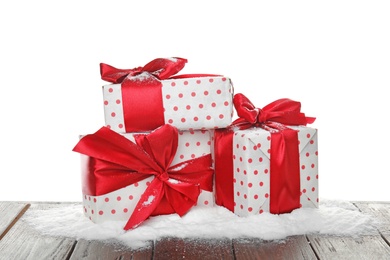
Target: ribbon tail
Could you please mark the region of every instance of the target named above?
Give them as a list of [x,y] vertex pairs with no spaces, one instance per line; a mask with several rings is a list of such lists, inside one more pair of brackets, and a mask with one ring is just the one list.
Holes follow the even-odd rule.
[[164,188],[165,190],[165,195],[167,200],[174,210],[179,216],[182,216],[188,212],[192,206],[196,205],[200,192],[200,186],[195,184],[187,183],[172,183],[168,180]]
[[149,218],[160,202],[164,195],[163,182],[157,178],[154,178],[145,191],[142,195],[135,208],[127,223],[124,228],[126,230],[133,229],[140,225],[144,221]]

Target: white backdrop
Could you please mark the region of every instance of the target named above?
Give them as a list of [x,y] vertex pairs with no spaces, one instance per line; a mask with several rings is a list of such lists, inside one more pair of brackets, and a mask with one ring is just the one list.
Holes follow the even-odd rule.
[[364,200],[390,200],[389,183],[389,153],[390,139],[387,135],[388,127],[390,72],[390,5],[387,1],[142,1],[3,1],[0,5],[0,66],[1,100],[0,104],[1,122],[0,200],[77,201],[81,200],[79,154],[71,152],[80,134],[93,133],[104,125],[102,87],[106,83],[100,79],[99,63],[104,62],[119,68],[131,68],[143,65],[155,58],[176,56],[189,59],[181,73],[199,73],[222,74],[234,80],[235,92],[245,93],[257,106],[261,107],[276,99],[285,97],[302,102],[303,112],[318,119],[312,126],[319,129],[319,141],[320,197],[329,199]]

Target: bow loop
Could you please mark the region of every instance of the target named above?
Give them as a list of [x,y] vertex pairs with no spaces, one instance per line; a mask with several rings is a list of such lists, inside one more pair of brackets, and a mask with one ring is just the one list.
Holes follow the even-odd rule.
[[106,81],[117,84],[122,82],[126,77],[131,76],[135,76],[141,73],[142,71],[142,67],[138,67],[131,69],[119,69],[112,66],[104,63],[100,63],[100,70],[101,78]]
[[166,124],[157,129],[154,134],[142,135],[137,135],[135,138],[136,142],[148,155],[152,157],[154,161],[158,164],[161,169],[161,172],[167,172],[168,169],[176,153],[178,144],[178,131],[176,128]]
[[241,94],[236,94],[233,98],[233,103],[236,109],[237,113],[239,117],[244,119],[248,122],[252,124],[256,124],[258,122],[258,118],[261,111],[260,109],[256,108],[250,100],[245,96]]
[[142,67],[138,67],[131,69],[119,69],[104,63],[100,63],[100,68],[101,78],[106,81],[117,84],[121,83],[134,77],[142,73],[146,72],[151,75],[160,80],[169,78],[169,77],[174,75],[184,68],[185,64],[188,60],[181,58],[176,57],[172,58],[158,58],[153,60]]
[[187,62],[187,60],[182,58],[174,57],[172,58],[158,58],[150,62],[143,67],[143,71],[147,71],[148,72],[156,77],[161,80],[166,79],[176,74],[181,70],[182,70]]

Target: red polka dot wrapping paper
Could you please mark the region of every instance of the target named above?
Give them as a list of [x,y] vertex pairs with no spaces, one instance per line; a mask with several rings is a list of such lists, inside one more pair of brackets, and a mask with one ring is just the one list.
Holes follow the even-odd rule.
[[[128,186],[100,196],[94,196],[83,194],[83,199],[84,215],[97,224],[107,221],[127,221],[130,217],[136,205],[147,186],[154,177],[152,176],[143,180]],[[210,131],[204,130],[200,130],[196,131],[183,131],[179,132],[179,140],[177,152],[172,162],[173,165],[209,154],[211,150],[211,138]],[[214,196],[212,192],[201,190],[196,207],[207,206],[214,206]],[[134,137],[137,133],[125,133],[124,136],[135,143]],[[82,163],[87,161],[85,160],[81,160]],[[85,155],[80,156],[87,157]]]
[[[219,76],[214,76],[210,77],[203,77],[185,78],[162,80],[162,98],[164,114],[164,123],[173,125],[180,130],[191,130],[223,128],[231,124],[233,116],[233,106],[232,102],[233,90],[232,84],[230,78]],[[122,95],[121,84],[111,84],[103,86],[104,112],[105,124],[113,130],[119,133],[125,133],[125,124],[123,107],[122,102]],[[132,122],[132,124],[137,124],[137,122]]]
[[[270,199],[272,195],[270,191],[270,147],[271,133],[261,128],[251,128],[244,130],[235,130],[233,137],[233,172],[234,206],[234,213],[239,216],[248,216],[270,211]],[[318,156],[317,129],[304,126],[288,126],[293,129],[298,130],[300,170],[300,207],[318,208]]]

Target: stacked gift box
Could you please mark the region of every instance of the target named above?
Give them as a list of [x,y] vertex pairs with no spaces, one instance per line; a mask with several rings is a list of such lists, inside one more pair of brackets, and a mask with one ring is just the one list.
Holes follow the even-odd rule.
[[[193,206],[223,206],[242,217],[267,212],[275,214],[288,213],[300,207],[318,207],[318,159],[317,130],[306,125],[314,122],[314,118],[306,117],[300,110],[300,103],[287,99],[280,99],[260,109],[255,107],[245,95],[233,93],[232,79],[222,75],[204,74],[178,74],[188,60],[180,58],[160,59],[151,60],[146,66],[129,69],[118,69],[106,64],[101,64],[101,78],[111,83],[103,86],[104,116],[106,125],[93,134],[83,136],[73,150],[81,154],[83,203],[85,215],[96,223],[112,220],[128,221],[124,229],[135,228],[150,216],[176,213],[183,217]],[[234,109],[239,118],[233,121]]]

